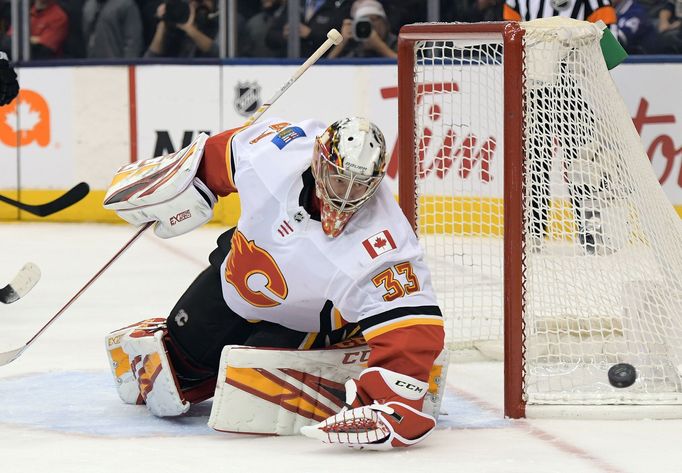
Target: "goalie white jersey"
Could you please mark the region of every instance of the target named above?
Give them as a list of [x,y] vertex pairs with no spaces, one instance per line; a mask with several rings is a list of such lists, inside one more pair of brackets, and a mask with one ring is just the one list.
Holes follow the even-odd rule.
[[[302,332],[318,332],[322,324],[335,330],[347,322],[359,322],[367,339],[393,329],[417,325],[442,325],[442,318],[416,236],[396,202],[388,184],[383,182],[375,196],[354,215],[340,236],[331,239],[324,233],[320,222],[304,208],[305,200],[314,189],[314,180],[309,169],[315,137],[324,131],[325,125],[314,120],[293,124],[273,119],[231,134],[225,153],[227,172],[223,194],[235,190],[240,194],[241,216],[233,236],[231,250],[221,267],[223,295],[228,307],[248,320],[266,320]],[[327,301],[332,301],[335,311],[322,311]]]

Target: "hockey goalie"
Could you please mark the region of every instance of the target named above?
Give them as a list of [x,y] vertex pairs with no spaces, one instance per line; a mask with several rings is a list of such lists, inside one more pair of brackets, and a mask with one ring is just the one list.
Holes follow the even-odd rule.
[[330,443],[377,450],[411,446],[427,437],[435,427],[447,365],[443,352],[443,321],[416,236],[401,211],[384,177],[386,166],[386,148],[382,132],[369,120],[350,116],[328,126],[312,120],[295,123],[274,119],[208,137],[202,134],[192,144],[177,153],[125,166],[116,173],[104,203],[133,225],[155,222],[155,233],[164,239],[188,232],[211,219],[217,197],[239,192],[241,213],[237,226],[222,234],[209,258],[210,265],[195,279],[166,318],[145,320],[107,335],[106,347],[122,401],[143,404],[156,416],[176,416],[187,412],[191,404],[214,397],[209,425],[219,431],[304,435]]

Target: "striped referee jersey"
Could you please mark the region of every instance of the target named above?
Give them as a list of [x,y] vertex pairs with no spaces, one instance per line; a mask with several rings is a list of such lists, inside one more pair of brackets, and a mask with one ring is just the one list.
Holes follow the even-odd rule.
[[611,5],[610,0],[505,0],[503,14],[504,20],[517,21],[528,21],[540,18],[545,18],[555,16],[560,16],[593,22],[601,20],[608,25],[616,24],[617,20],[615,8]]

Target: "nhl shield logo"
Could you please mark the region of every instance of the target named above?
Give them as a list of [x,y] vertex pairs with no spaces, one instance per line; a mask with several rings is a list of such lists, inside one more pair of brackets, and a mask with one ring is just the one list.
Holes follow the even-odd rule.
[[258,109],[261,103],[260,96],[260,86],[255,82],[238,82],[235,88],[235,98],[234,103],[235,109],[241,116],[249,116]]

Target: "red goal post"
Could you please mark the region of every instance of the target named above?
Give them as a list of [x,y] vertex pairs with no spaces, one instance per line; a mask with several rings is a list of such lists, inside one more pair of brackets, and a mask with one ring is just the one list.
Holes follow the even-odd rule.
[[[606,68],[599,45],[601,31],[594,25],[560,17],[523,23],[501,22],[470,24],[415,24],[402,27],[398,41],[399,129],[399,202],[421,241],[444,316],[447,344],[452,350],[498,356],[504,359],[505,415],[514,418],[528,416],[619,417],[682,417],[682,224],[657,181],[625,105]],[[620,363],[630,363],[638,370],[635,384],[624,388],[609,385],[608,368]]]
[[505,415],[514,418],[524,417],[522,356],[522,271],[521,257],[522,253],[522,223],[523,202],[519,188],[522,181],[522,142],[523,138],[522,115],[523,98],[522,91],[522,41],[523,31],[516,22],[474,24],[416,24],[404,26],[400,31],[398,47],[399,131],[399,202],[412,226],[417,230],[416,155],[414,135],[404,130],[415,130],[414,106],[417,90],[414,80],[415,52],[415,41],[462,38],[472,39],[501,38],[504,50],[504,118],[506,125],[504,129],[505,157],[504,231],[506,235],[516,235],[519,237],[506,239],[504,246],[505,259],[504,272],[511,277],[505,278],[504,286],[505,302],[504,342],[505,362]]

